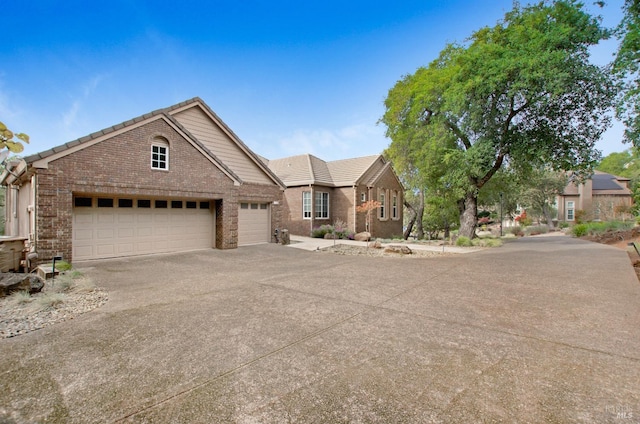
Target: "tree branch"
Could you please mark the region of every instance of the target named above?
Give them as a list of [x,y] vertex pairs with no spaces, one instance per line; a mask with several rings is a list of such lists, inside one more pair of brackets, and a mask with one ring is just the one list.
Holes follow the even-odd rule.
[[466,135],[454,124],[448,120],[445,120],[445,124],[458,138],[463,144],[466,150],[469,150],[472,146],[470,141]]
[[479,189],[483,187],[493,176],[501,167],[504,160],[504,153],[500,152],[497,157],[495,162],[491,169],[487,173],[487,174],[476,182],[476,187]]

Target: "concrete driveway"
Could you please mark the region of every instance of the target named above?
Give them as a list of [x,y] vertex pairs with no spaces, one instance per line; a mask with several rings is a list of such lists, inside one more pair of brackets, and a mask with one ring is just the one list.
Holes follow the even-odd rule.
[[237,249],[86,263],[85,272],[111,293],[107,305],[75,319],[16,338],[0,340],[0,422],[172,422],[305,423],[368,422],[393,423],[554,422],[620,423],[640,421],[640,286],[624,251],[564,237],[528,238],[472,254],[419,259],[355,257],[305,251],[272,244]]

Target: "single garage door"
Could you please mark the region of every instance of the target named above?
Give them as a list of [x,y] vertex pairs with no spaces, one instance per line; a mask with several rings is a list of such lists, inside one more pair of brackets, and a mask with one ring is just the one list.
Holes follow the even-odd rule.
[[187,251],[197,249],[211,248],[214,244],[214,220],[210,201],[165,199],[148,199],[75,197],[74,202],[73,229],[73,260],[83,260],[160,253]]
[[270,224],[269,203],[259,203],[241,202],[239,207],[238,228],[238,246],[262,243],[268,243],[271,237],[270,230]]

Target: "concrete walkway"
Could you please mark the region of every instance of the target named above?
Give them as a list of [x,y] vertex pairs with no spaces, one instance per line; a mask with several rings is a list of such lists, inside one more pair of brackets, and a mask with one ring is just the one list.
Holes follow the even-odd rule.
[[[293,248],[312,251],[323,249],[337,244],[341,244],[365,247],[367,243],[358,241],[336,239],[338,240],[314,238],[294,235],[290,235],[291,242],[288,246]],[[455,246],[405,242],[382,243],[382,247],[393,245],[403,245],[407,246],[412,250],[420,250],[447,253],[458,253],[460,254],[478,252],[483,248],[473,247],[459,247]]]
[[625,251],[566,237],[526,238],[472,254],[411,258],[345,256],[268,244],[223,251],[211,250],[180,254],[83,263],[83,271],[110,292],[107,305],[77,318],[18,337],[0,340],[0,423],[48,422],[53,423],[284,423],[637,423],[640,416],[640,286]]

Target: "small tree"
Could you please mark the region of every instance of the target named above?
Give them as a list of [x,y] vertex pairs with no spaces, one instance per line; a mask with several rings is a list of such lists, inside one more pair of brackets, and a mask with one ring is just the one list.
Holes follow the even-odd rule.
[[366,224],[366,230],[371,234],[371,211],[381,207],[381,202],[374,200],[369,200],[356,207],[356,212],[365,214]]

